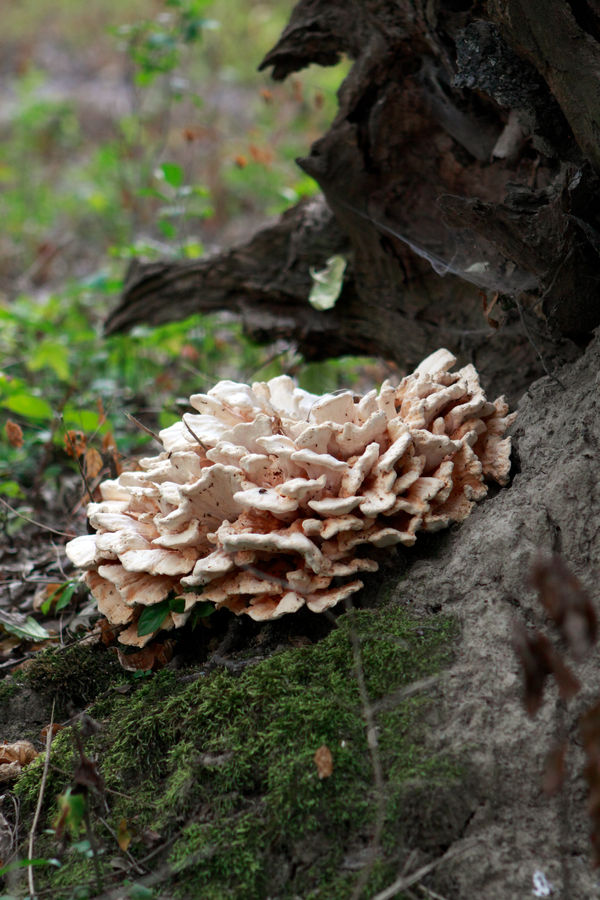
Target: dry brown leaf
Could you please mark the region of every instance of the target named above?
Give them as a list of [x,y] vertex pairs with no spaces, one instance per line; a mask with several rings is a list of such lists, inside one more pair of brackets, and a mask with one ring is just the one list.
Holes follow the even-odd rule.
[[24,740],[12,743],[4,742],[0,744],[0,782],[12,780],[18,777],[23,769],[39,755],[31,743]]
[[94,448],[91,447],[86,450],[85,457],[85,469],[86,477],[90,479],[96,478],[103,466],[103,461],[99,452]]
[[319,779],[327,778],[331,776],[333,771],[333,758],[330,750],[327,745],[323,744],[316,751],[314,755],[314,762],[316,766]]
[[[64,726],[58,723],[53,723],[51,727],[52,731],[52,739],[59,731],[63,730]],[[47,737],[48,731],[51,726],[45,726],[40,733],[40,738],[45,744]]]
[[8,420],[5,425],[5,432],[9,443],[16,448],[20,448],[23,444],[23,433],[21,427],[15,422],[11,420]]
[[65,433],[64,441],[65,451],[70,457],[77,458],[84,454],[86,449],[87,443],[86,437],[84,433],[76,430],[70,430]]
[[548,557],[539,556],[533,563],[530,578],[532,584],[538,592],[540,600],[549,616],[555,623],[575,655],[580,659],[597,640],[597,616],[590,597],[579,581],[559,555],[554,554]]
[[127,654],[117,648],[119,661],[124,669],[131,671],[144,671],[157,670],[164,667],[172,659],[173,653],[174,641],[170,640],[162,642],[155,641],[147,645],[137,652]]
[[550,674],[554,675],[561,698],[567,700],[573,697],[580,688],[580,683],[565,663],[546,636],[537,631],[528,632],[523,625],[517,625],[513,637],[513,645],[517,656],[523,668],[525,683],[525,691],[524,704],[529,715],[534,716],[541,706],[546,679]]

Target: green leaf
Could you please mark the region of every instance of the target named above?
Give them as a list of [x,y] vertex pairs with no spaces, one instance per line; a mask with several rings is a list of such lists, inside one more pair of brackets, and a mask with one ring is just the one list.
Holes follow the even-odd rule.
[[[79,430],[89,434],[104,430],[104,426],[100,424],[100,418],[97,410],[83,409],[79,409],[71,405],[66,405],[62,414],[64,428],[68,430],[73,429]],[[63,443],[64,438],[64,433],[57,432],[57,442]]]
[[66,607],[70,602],[77,585],[76,581],[69,584],[68,582],[64,587],[56,604],[56,612],[60,611]]
[[185,609],[185,598],[180,596],[172,598],[169,602],[169,611],[177,613],[183,613]]
[[194,629],[199,620],[208,617],[215,612],[216,608],[214,604],[208,601],[194,605],[192,613],[192,629]]
[[44,627],[31,617],[27,617],[24,623],[20,624],[6,620],[4,617],[0,616],[0,621],[6,632],[13,634],[22,639],[31,641],[46,640],[52,637]]
[[53,411],[50,405],[43,399],[28,393],[22,392],[13,395],[2,401],[2,406],[7,409],[26,418],[39,419],[51,419],[53,415]]
[[159,603],[151,605],[144,608],[138,620],[137,627],[138,636],[145,636],[159,630],[170,611],[170,599],[166,598]]
[[347,263],[343,256],[336,255],[329,258],[324,269],[317,271],[311,267],[310,272],[313,282],[309,297],[309,301],[313,307],[321,311],[333,308],[340,294],[343,283],[343,278]]
[[23,498],[25,495],[20,485],[14,481],[7,480],[7,481],[0,481],[0,495],[6,496],[12,498]]
[[69,603],[76,588],[78,583],[76,579],[71,579],[54,590],[41,605],[41,610],[44,615],[48,614],[54,601],[56,601],[56,612],[65,608]]
[[[73,838],[77,837],[81,831],[85,813],[85,806],[86,802],[84,793],[75,793],[70,786],[65,792],[58,797],[58,814],[53,823],[54,828],[66,829]],[[86,844],[89,848],[89,841],[80,841],[79,844],[72,844],[73,848],[84,849],[81,845]]]
[[132,900],[149,900],[155,896],[154,890],[143,885],[134,883],[128,887],[128,897]]
[[34,350],[30,355],[27,361],[27,367],[29,371],[36,372],[49,367],[61,381],[67,381],[70,375],[70,369],[66,347],[58,341],[47,338],[38,343]]
[[159,229],[165,238],[172,239],[176,237],[177,231],[176,227],[171,223],[165,220],[159,220],[157,224],[158,224]]
[[173,187],[177,188],[182,186],[184,182],[184,174],[183,169],[179,164],[173,163],[164,163],[159,167],[165,181]]
[[61,862],[55,858],[37,858],[35,859],[23,859],[14,861],[7,865],[0,868],[0,877],[14,870],[31,867],[49,866],[61,867]]

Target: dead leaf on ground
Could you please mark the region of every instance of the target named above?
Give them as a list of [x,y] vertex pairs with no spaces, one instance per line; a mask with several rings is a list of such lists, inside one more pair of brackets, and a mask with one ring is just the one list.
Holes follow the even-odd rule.
[[154,641],[147,645],[139,651],[132,653],[126,653],[118,648],[117,652],[120,664],[126,671],[142,671],[157,670],[164,667],[171,660],[173,655],[174,641],[168,639],[163,642]]
[[0,743],[0,782],[12,780],[18,777],[23,769],[36,758],[39,754],[34,747],[29,741],[22,740],[11,743],[6,742]]
[[[58,723],[53,723],[51,727],[52,731],[52,740],[55,736],[59,731],[63,730],[64,726]],[[45,743],[47,738],[48,732],[51,726],[45,726],[40,733],[40,739]]]
[[317,749],[314,755],[314,762],[316,766],[319,779],[327,778],[331,776],[333,771],[333,758],[330,750],[327,745],[323,744]]

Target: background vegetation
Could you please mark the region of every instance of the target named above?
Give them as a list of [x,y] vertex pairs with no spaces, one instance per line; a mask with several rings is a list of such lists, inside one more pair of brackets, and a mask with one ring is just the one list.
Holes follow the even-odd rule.
[[127,417],[128,411],[154,432],[179,417],[190,393],[208,389],[218,378],[265,379],[285,371],[297,375],[303,387],[321,391],[381,373],[358,359],[306,365],[292,347],[280,343],[258,348],[242,337],[238,324],[226,315],[200,317],[156,329],[137,328],[131,336],[103,337],[102,320],[118,297],[128,258],[196,257],[249,235],[253,228],[317,188],[294,164],[335,113],[335,92],[348,66],[309,70],[280,86],[256,71],[257,64],[277,38],[289,13],[288,3],[217,0],[92,0],[83,4],[69,0],[26,0],[3,11],[0,123],[0,477],[0,523],[10,538],[23,527],[24,515],[69,521],[81,471],[90,483],[118,469],[127,456],[138,453],[153,438]]

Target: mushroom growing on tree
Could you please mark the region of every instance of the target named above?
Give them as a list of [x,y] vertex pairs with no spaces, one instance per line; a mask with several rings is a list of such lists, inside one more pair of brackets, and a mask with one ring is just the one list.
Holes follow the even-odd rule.
[[[159,630],[182,626],[200,601],[260,620],[273,619],[307,606],[314,613],[327,609],[363,587],[359,574],[379,568],[369,549],[414,544],[418,529],[433,531],[463,519],[486,493],[485,476],[506,485],[510,464],[510,438],[502,436],[513,420],[503,399],[487,402],[473,365],[451,373],[456,358],[446,350],[438,350],[395,387],[389,382],[359,398],[351,390],[318,396],[298,388],[288,375],[250,386],[223,380],[206,394],[193,395],[189,401],[196,412],[159,433],[164,452],[139,461],[139,469],[100,484],[101,501],[88,504],[88,518],[96,533],[75,538],[66,547],[70,561],[87,572],[84,577],[103,615],[122,628],[120,642],[143,647]],[[163,603],[164,615],[151,633],[139,633],[138,621],[145,607]],[[166,598],[182,599],[165,607]]]

